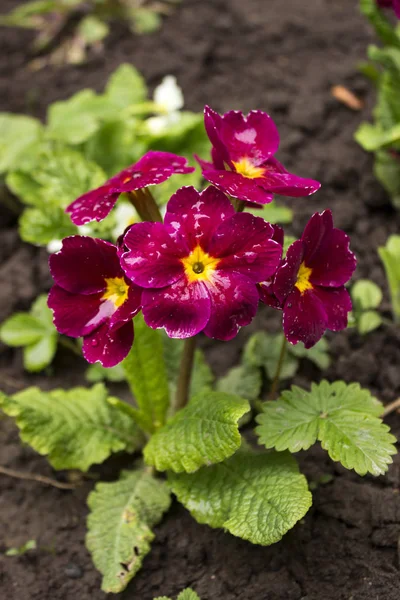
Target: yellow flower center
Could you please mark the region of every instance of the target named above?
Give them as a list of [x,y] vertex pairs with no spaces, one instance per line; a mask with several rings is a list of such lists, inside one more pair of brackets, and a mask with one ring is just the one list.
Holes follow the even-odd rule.
[[102,296],[102,300],[110,300],[114,304],[115,308],[119,308],[126,300],[128,296],[128,292],[129,288],[123,277],[117,277],[113,278],[106,278],[106,290]]
[[245,177],[252,179],[264,176],[265,171],[265,167],[260,167],[254,166],[249,158],[243,156],[238,162],[233,161],[234,169],[235,167],[236,172],[241,174]]
[[208,254],[198,245],[189,255],[181,260],[185,270],[185,273],[190,284],[196,281],[209,281],[220,260],[212,257]]
[[295,285],[299,290],[302,295],[306,290],[307,290],[313,287],[309,280],[312,273],[312,269],[308,267],[302,262],[299,269],[297,279]]

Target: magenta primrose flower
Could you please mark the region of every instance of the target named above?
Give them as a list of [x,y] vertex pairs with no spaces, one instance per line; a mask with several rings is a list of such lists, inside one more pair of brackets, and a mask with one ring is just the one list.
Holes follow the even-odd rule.
[[272,201],[274,194],[298,197],[311,195],[320,188],[320,183],[311,179],[305,179],[289,173],[274,156],[279,146],[279,134],[276,126],[269,114],[253,109],[246,118],[240,111],[230,111],[221,116],[206,105],[204,110],[206,130],[212,145],[211,164],[196,157],[201,167],[205,178],[222,191],[235,198],[248,202],[266,204]]
[[351,277],[356,267],[356,258],[349,248],[349,238],[343,231],[333,227],[332,213],[329,209],[321,213],[315,213],[310,219],[300,240],[295,241],[289,248],[273,279],[260,285],[260,299],[269,305],[283,310],[283,327],[286,338],[293,344],[302,341],[307,349],[312,347],[322,336],[326,329],[338,331],[346,328],[348,313],[352,307],[350,296],[344,285]]
[[82,195],[67,207],[66,212],[71,214],[71,219],[75,225],[83,225],[93,220],[102,221],[111,211],[120,195],[125,192],[132,192],[146,187],[164,182],[174,174],[185,174],[193,172],[194,168],[188,166],[186,158],[171,153],[158,151],[148,151],[139,161],[108,180],[100,187]]
[[132,318],[141,308],[141,289],[137,287],[125,277],[120,265],[116,247],[109,242],[84,236],[71,236],[64,239],[62,249],[55,254],[51,255],[49,260],[50,270],[55,283],[49,293],[48,306],[53,310],[55,327],[60,333],[73,337],[83,337],[83,355],[90,364],[99,361],[105,368],[114,366],[125,358],[132,346],[134,335]]
[[394,11],[397,17],[400,19],[400,0],[377,0],[377,2],[380,7],[387,8],[393,8]]
[[134,284],[144,288],[142,295],[142,308],[145,321],[151,328],[164,328],[171,338],[188,338],[202,331],[208,336],[223,340],[233,339],[242,325],[247,325],[255,317],[259,301],[257,283],[266,279],[274,273],[281,259],[282,246],[272,240],[273,228],[261,218],[245,213],[236,213],[228,198],[214,187],[209,187],[200,194],[192,187],[183,187],[172,196],[167,206],[164,224],[144,222],[132,225],[124,237],[120,263],[126,275]]

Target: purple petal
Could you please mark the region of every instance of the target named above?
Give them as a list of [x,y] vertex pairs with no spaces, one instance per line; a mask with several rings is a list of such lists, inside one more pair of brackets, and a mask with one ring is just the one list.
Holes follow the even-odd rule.
[[304,251],[304,247],[301,240],[298,240],[289,246],[286,256],[282,264],[278,269],[273,284],[273,292],[281,303],[283,303],[288,295],[292,290],[296,283],[300,266],[303,260]]
[[256,283],[266,280],[276,271],[282,256],[282,246],[272,240],[273,230],[272,226],[263,219],[248,213],[237,213],[218,227],[212,239],[209,249],[211,256],[221,259],[217,267],[218,271],[234,270],[248,277]]
[[308,290],[301,294],[299,290],[295,287],[287,298],[283,310],[283,327],[285,335],[290,343],[296,344],[301,340],[306,348],[310,348],[320,340],[327,327],[328,317],[323,304],[313,290]]
[[210,186],[200,193],[192,187],[182,187],[172,196],[168,203],[164,223],[174,231],[176,235],[182,237],[190,251],[194,249],[198,244],[206,251],[212,236],[216,228],[227,219],[236,213],[230,201],[222,192],[211,186]]
[[194,168],[189,166],[186,158],[172,153],[159,151],[149,151],[133,166],[136,171],[140,171],[150,173],[154,171],[159,171],[164,170],[168,171],[172,174],[176,173],[185,174],[194,172]]
[[211,301],[211,314],[207,325],[204,330],[206,336],[226,341],[231,339],[237,335],[240,327],[249,324],[254,317],[257,311],[259,299],[258,291],[256,285],[249,279],[235,272],[217,271],[213,274],[211,281],[207,285]]
[[284,240],[284,232],[283,228],[275,224],[272,225],[273,228],[273,232],[272,239],[282,246],[283,248]]
[[72,222],[78,226],[86,224],[93,220],[102,221],[110,212],[116,203],[121,192],[119,188],[106,182],[106,184],[81,196],[73,202],[66,208],[66,212],[70,213]]
[[279,134],[276,126],[270,115],[258,110],[250,112],[246,118],[240,111],[231,111],[223,115],[222,120],[222,124],[219,131],[219,136],[223,144],[228,150],[231,161],[237,162],[244,158],[249,158],[254,166],[260,165],[276,152],[279,146]]
[[305,197],[314,194],[321,187],[320,183],[314,180],[300,177],[292,174],[287,174],[267,173],[262,177],[257,180],[264,189],[272,193],[292,197]]
[[113,367],[122,361],[127,355],[131,349],[134,337],[133,326],[133,322],[128,322],[118,329],[110,330],[107,323],[105,324],[91,334],[84,338],[83,345],[83,354],[86,360],[90,363],[100,362],[103,367]]
[[212,157],[218,157],[218,162],[223,164],[225,162],[228,166],[232,166],[228,151],[221,140],[220,135],[220,130],[222,126],[222,117],[216,112],[206,105],[204,109],[204,123],[207,134],[215,151],[215,155]]
[[317,285],[332,287],[339,287],[345,284],[351,277],[356,267],[356,258],[349,248],[350,241],[348,236],[341,230],[333,228],[332,213],[328,210],[321,214],[317,213],[312,216],[305,229],[302,238],[305,248],[304,261],[307,267],[311,268],[310,282]]
[[101,301],[102,293],[87,295],[83,295],[71,294],[55,284],[50,291],[48,299],[48,305],[53,311],[53,322],[58,332],[73,337],[79,337],[87,335],[97,328],[109,318],[115,310],[114,305],[108,301]]
[[204,177],[217,188],[235,198],[249,202],[253,202],[259,204],[269,204],[273,199],[273,194],[266,191],[258,184],[261,178],[253,179],[247,178],[240,174],[232,171],[212,170],[202,172]]
[[118,259],[117,248],[112,244],[103,240],[84,236],[71,236],[64,239],[62,247],[60,251],[50,256],[49,261],[50,272],[56,284],[72,293],[85,294],[91,294],[105,290],[106,286],[105,279],[123,275]]
[[282,309],[282,305],[274,294],[273,291],[273,282],[272,278],[269,280],[261,283],[256,287],[258,287],[259,297],[260,301],[269,306],[276,309]]
[[185,276],[170,286],[157,290],[151,289],[142,291],[142,307],[144,319],[147,325],[155,329],[164,328],[168,336],[172,338],[186,338],[191,337],[203,330],[209,319],[211,302],[205,285],[201,282],[188,283]]
[[395,13],[398,19],[400,19],[400,0],[393,0],[393,5]]
[[162,223],[143,222],[132,225],[125,236],[124,244],[127,249],[121,256],[121,265],[127,277],[137,285],[147,288],[160,288],[171,284],[179,279],[184,274],[184,268],[180,259],[188,255],[189,250],[181,240],[174,240]]
[[350,296],[348,292],[344,287],[336,288],[324,288],[316,285],[312,292],[316,295],[323,305],[327,316],[327,328],[333,331],[339,331],[344,329],[347,327],[348,317],[348,313],[352,308],[352,304]]
[[128,292],[128,296],[124,303],[115,311],[110,320],[109,325],[110,329],[115,329],[121,327],[125,323],[132,320],[132,319],[139,311],[141,307],[141,303],[142,289],[130,283]]

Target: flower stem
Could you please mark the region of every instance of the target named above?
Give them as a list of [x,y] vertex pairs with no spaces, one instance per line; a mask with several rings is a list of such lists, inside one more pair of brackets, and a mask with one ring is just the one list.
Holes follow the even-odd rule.
[[80,347],[74,342],[70,339],[62,336],[59,336],[58,341],[61,346],[63,346],[71,351],[78,356],[82,357],[82,353]]
[[183,408],[187,404],[189,397],[189,388],[192,374],[196,344],[196,337],[186,338],[182,354],[178,378],[175,402],[175,412]]
[[158,222],[162,222],[163,219],[157,204],[153,196],[149,190],[149,188],[143,188],[129,193],[128,194],[129,199],[143,221]]
[[287,341],[285,335],[283,335],[281,348],[278,362],[276,370],[269,394],[268,396],[269,400],[274,400],[277,394],[279,385],[280,376],[284,362],[286,354],[287,346]]
[[384,411],[381,416],[383,418],[388,415],[395,411],[400,409],[400,398],[398,398],[398,399],[387,405],[385,407]]

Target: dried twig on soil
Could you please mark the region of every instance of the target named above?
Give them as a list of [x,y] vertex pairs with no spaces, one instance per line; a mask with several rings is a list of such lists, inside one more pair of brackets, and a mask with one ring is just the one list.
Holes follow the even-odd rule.
[[43,484],[52,486],[61,489],[69,490],[76,489],[77,485],[75,484],[58,482],[58,481],[42,475],[18,471],[1,466],[0,467],[0,473],[7,475],[11,477],[19,479],[35,481]]
[[394,401],[386,406],[384,411],[382,415],[382,417],[384,417],[390,414],[398,409],[400,409],[400,398],[398,398],[398,399]]

